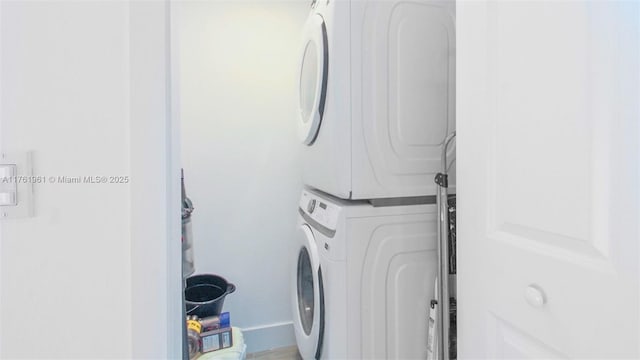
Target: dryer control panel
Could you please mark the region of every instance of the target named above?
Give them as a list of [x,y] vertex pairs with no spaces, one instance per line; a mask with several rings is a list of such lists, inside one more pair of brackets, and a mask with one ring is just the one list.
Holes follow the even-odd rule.
[[305,213],[307,217],[314,221],[318,224],[327,229],[334,231],[336,230],[339,216],[341,208],[338,206],[317,195],[305,190],[302,194],[299,205],[300,210]]

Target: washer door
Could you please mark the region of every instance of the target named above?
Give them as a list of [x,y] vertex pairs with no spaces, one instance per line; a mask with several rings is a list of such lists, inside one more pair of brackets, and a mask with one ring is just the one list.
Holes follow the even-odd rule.
[[311,145],[315,140],[319,131],[323,115],[326,96],[328,67],[328,56],[327,33],[325,24],[323,18],[318,14],[313,14],[309,18],[305,27],[304,42],[300,66],[299,83],[299,103],[300,127],[299,131],[302,142],[307,145]]
[[319,261],[319,255],[312,231],[308,225],[301,225],[299,233],[299,249],[295,263],[294,283],[292,287],[293,299],[293,321],[298,348],[303,359],[319,359],[322,346],[324,327],[324,299],[322,277]]

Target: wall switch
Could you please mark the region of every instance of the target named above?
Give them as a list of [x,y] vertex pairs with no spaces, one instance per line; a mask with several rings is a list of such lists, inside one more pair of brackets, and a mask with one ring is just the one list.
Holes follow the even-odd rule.
[[13,206],[17,205],[16,198],[16,193],[14,192],[0,192],[0,206]]
[[0,165],[0,181],[4,183],[5,183],[16,180],[14,178],[16,175],[16,165],[14,164],[4,164]]
[[0,154],[0,219],[24,218],[32,216],[33,200],[33,185],[34,179],[32,172],[31,152],[22,152],[20,153],[4,153]]

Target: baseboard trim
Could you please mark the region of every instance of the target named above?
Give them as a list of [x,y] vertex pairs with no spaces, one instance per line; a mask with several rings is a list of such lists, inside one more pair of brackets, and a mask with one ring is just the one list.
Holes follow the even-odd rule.
[[247,346],[247,353],[252,353],[292,346],[295,346],[295,336],[292,322],[282,322],[270,324],[243,328],[242,330],[245,342]]

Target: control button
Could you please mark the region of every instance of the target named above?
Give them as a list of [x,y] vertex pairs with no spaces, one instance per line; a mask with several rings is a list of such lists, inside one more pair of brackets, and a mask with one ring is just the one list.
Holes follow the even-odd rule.
[[315,199],[311,199],[308,204],[307,208],[307,212],[310,214],[312,214],[313,213],[315,209],[316,201]]

